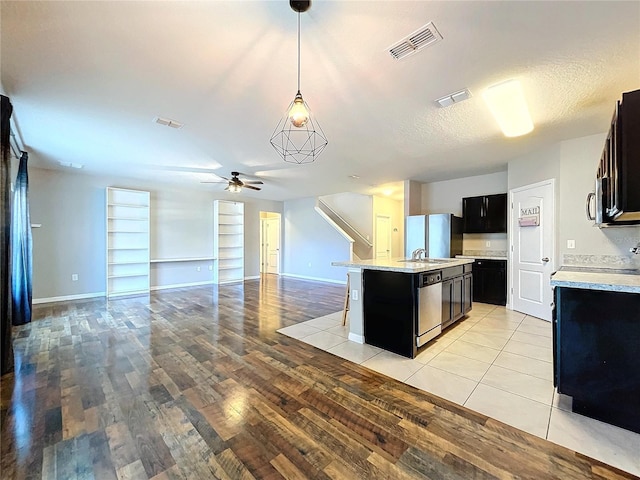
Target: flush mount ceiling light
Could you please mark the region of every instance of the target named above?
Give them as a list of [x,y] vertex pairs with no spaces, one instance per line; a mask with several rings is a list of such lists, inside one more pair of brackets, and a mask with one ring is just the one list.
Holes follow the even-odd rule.
[[522,87],[519,81],[515,80],[509,80],[489,87],[483,94],[483,97],[493,115],[497,121],[505,136],[510,137],[515,137],[527,134],[532,131],[534,127],[530,115]]
[[303,98],[300,89],[300,13],[308,10],[311,4],[310,0],[306,1],[289,0],[291,8],[298,13],[298,91],[287,109],[285,114],[278,124],[270,140],[271,144],[286,162],[300,164],[311,163],[325,148],[328,142],[324,133],[318,123],[312,119],[310,110]]

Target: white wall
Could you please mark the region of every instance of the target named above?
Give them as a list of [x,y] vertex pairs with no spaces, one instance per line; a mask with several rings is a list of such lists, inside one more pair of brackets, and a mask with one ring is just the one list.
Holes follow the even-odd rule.
[[415,215],[425,213],[421,211],[421,198],[422,184],[419,182],[411,180],[404,181],[404,216]]
[[452,213],[457,216],[462,216],[462,198],[484,195],[503,193],[507,192],[507,171],[489,174],[462,178],[452,180],[428,183],[422,185],[421,206],[421,213]]
[[337,194],[318,197],[368,240],[373,243],[374,228],[371,220],[373,212],[373,205],[372,196],[346,192]]
[[[629,254],[629,248],[635,245],[640,239],[640,226],[607,228],[600,229],[593,226],[593,222],[586,219],[585,206],[587,194],[593,191],[597,166],[603,149],[606,132],[559,142],[529,155],[512,160],[508,165],[509,189],[534,183],[551,178],[556,179],[556,229],[554,237],[556,244],[556,267],[565,264],[565,255],[576,255],[589,258],[581,259],[586,264],[608,266],[613,262],[623,266],[633,266],[640,267],[640,257]],[[566,244],[569,239],[575,240],[575,249],[567,249]]]
[[[458,216],[462,216],[462,198],[469,197],[502,193],[507,192],[508,171],[503,171],[490,174],[468,177],[444,181],[422,184],[422,213],[452,213]],[[463,234],[463,252],[477,251],[505,252],[508,248],[507,233],[497,233],[493,234]]]
[[[212,256],[213,200],[217,198],[230,198],[228,194],[203,190],[148,186],[139,181],[115,177],[92,176],[80,173],[29,168],[31,223],[40,223],[43,227],[33,229],[34,253],[34,270],[33,293],[34,299],[94,294],[105,292],[106,235],[105,230],[105,187],[111,186],[151,191],[150,227],[151,231],[151,259],[158,259]],[[282,212],[282,202],[263,201],[234,196],[236,200],[245,202],[245,277],[259,276],[259,210]],[[151,264],[151,287],[212,281],[211,261],[188,263],[167,263]],[[72,273],[78,274],[79,281],[71,282]],[[199,265],[202,271],[195,270]]]
[[315,198],[304,198],[284,202],[284,242],[286,246],[284,253],[283,274],[297,277],[346,283],[346,268],[331,266],[331,262],[350,260],[350,243],[315,211]]
[[[513,159],[508,163],[508,188],[509,190],[519,187],[536,183],[545,180],[553,178],[558,179],[560,174],[561,156],[561,148],[560,143],[555,143],[543,149],[524,156]],[[559,189],[558,182],[555,187]],[[556,195],[560,192],[557,190]]]
[[[560,146],[561,158],[560,174],[559,217],[560,224],[558,235],[559,248],[562,259],[567,254],[575,255],[616,256],[628,258],[630,262],[639,262],[640,258],[630,254],[629,249],[640,241],[640,226],[607,228],[600,229],[593,226],[593,222],[586,219],[585,206],[587,193],[594,191],[595,175],[606,137],[605,133],[564,141]],[[566,244],[569,239],[575,240],[575,249],[567,249]]]

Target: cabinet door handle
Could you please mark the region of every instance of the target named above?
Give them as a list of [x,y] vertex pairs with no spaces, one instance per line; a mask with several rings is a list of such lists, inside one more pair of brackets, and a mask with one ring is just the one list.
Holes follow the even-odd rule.
[[545,263],[550,261],[551,260],[547,257],[544,257],[541,259],[543,263],[544,261]]

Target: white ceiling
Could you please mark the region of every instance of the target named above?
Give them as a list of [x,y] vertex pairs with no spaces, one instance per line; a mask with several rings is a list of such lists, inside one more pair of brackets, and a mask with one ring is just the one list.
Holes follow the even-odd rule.
[[[14,106],[16,123],[35,167],[60,168],[59,161],[85,164],[83,172],[134,177],[149,182],[176,182],[196,188],[222,190],[225,186],[199,184],[235,170],[260,176],[265,182],[262,192],[242,192],[248,196],[277,200],[348,191],[367,193],[381,191],[386,183],[410,179],[427,182],[505,170],[507,161],[553,142],[606,131],[615,104],[622,92],[640,88],[640,2],[590,1],[441,1],[315,1],[302,18],[302,92],[330,143],[314,164],[300,166],[283,163],[268,140],[296,91],[297,20],[287,1],[141,1],[1,1],[1,81]],[[510,78],[521,79],[536,128],[530,135],[509,139],[502,135],[480,96],[484,88]],[[444,39],[401,61],[393,60],[386,49],[431,20]],[[443,110],[433,100],[463,88],[471,90],[472,99]],[[180,131],[152,123],[155,115],[185,123]]]

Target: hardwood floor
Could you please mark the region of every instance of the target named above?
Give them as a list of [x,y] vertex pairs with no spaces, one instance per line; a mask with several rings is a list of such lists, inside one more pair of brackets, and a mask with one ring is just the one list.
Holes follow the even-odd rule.
[[160,291],[147,296],[110,300],[102,299],[36,306],[33,323],[14,329],[17,374],[1,378],[1,479],[173,479],[328,478],[533,479],[619,479],[636,477],[416,389],[278,333],[274,330],[342,309],[344,287],[285,278],[269,277],[239,285]]

